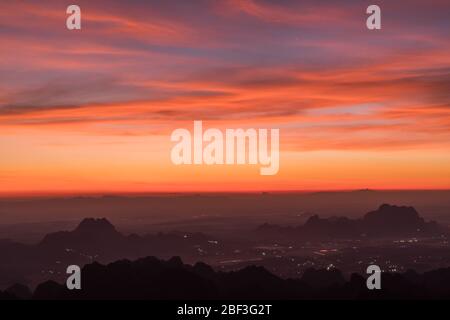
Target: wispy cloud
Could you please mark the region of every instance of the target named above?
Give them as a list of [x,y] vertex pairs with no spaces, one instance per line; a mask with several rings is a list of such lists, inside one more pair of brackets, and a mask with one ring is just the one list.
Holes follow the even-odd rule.
[[175,127],[200,119],[219,127],[252,126],[278,127],[282,129],[282,149],[290,151],[376,151],[434,149],[436,157],[450,146],[450,82],[449,1],[435,0],[432,5],[422,1],[381,1],[383,29],[375,33],[365,29],[365,3],[358,1],[231,0],[161,1],[77,1],[82,9],[82,31],[72,33],[65,28],[65,4],[60,1],[42,1],[4,1],[0,3],[0,139],[24,135],[33,140],[34,135],[49,134],[56,136],[68,132],[86,137],[115,136],[144,139],[148,136],[165,137]]

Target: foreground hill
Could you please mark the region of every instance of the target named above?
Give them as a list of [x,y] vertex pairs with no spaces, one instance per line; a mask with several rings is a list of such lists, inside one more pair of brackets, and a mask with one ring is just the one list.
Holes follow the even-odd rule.
[[[310,269],[299,279],[281,279],[261,267],[250,266],[235,272],[217,272],[206,264],[198,263],[193,266],[184,264],[180,258],[174,257],[167,261],[160,260],[153,257],[148,257],[134,261],[122,260],[106,265],[95,263],[86,265],[82,270],[82,290],[67,290],[65,285],[50,281],[40,284],[32,295],[32,299],[44,300],[51,299],[85,299],[89,300],[104,299],[137,299],[164,300],[181,299],[186,300],[203,299],[368,299],[450,299],[450,267],[420,274],[410,271],[403,274],[382,273],[382,290],[367,290],[366,280],[362,275],[352,274],[348,282],[337,269],[325,270]],[[13,290],[0,291],[0,299],[9,299],[18,298],[13,293],[18,292],[23,294],[22,298],[26,298],[27,289],[17,287]]]

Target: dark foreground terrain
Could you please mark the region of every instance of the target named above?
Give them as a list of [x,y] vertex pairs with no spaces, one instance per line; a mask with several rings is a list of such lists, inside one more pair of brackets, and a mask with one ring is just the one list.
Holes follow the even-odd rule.
[[382,288],[378,290],[368,290],[366,286],[366,277],[354,273],[347,281],[339,270],[322,270],[308,269],[300,279],[282,279],[272,274],[262,267],[250,266],[235,272],[225,272],[215,271],[209,266],[203,263],[198,263],[192,266],[184,264],[178,256],[164,262],[152,256],[133,261],[122,260],[106,265],[95,263],[86,265],[82,270],[82,290],[68,290],[65,285],[52,281],[41,283],[33,293],[26,286],[16,285],[0,293],[0,299],[88,299],[150,299],[167,300],[180,299],[185,300],[204,299],[208,300],[223,299],[397,299],[450,299],[450,268],[435,270],[421,274],[411,271],[401,274],[382,273]]

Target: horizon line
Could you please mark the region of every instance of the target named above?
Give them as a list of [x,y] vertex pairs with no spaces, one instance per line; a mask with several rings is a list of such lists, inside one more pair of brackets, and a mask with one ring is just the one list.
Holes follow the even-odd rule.
[[226,190],[210,191],[204,190],[182,191],[169,191],[165,190],[157,191],[134,191],[130,192],[122,191],[95,191],[90,192],[74,191],[55,191],[45,192],[37,191],[15,192],[0,192],[0,199],[17,198],[57,198],[66,197],[70,198],[83,197],[90,197],[94,198],[103,197],[140,197],[160,195],[204,195],[227,194],[292,194],[301,193],[305,194],[310,193],[331,192],[331,193],[364,191],[369,192],[429,192],[450,191],[450,188],[390,188],[385,189],[373,188],[361,188],[357,189],[297,189],[275,190]]

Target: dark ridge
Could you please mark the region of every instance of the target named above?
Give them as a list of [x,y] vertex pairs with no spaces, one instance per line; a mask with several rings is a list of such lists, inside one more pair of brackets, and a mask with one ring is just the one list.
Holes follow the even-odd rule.
[[328,239],[332,238],[343,239],[356,239],[366,237],[376,238],[385,237],[400,237],[409,236],[416,237],[439,236],[449,232],[433,221],[426,222],[413,207],[389,205],[390,204],[382,204],[377,210],[369,212],[360,219],[351,219],[344,217],[321,218],[317,215],[311,216],[303,225],[294,227],[284,227],[275,225],[263,224],[256,229],[257,233],[264,237],[292,237],[302,239]]
[[[99,299],[147,299],[151,300],[180,299],[186,300],[203,299],[347,299],[450,299],[450,268],[440,269],[420,274],[410,271],[402,274],[382,273],[382,290],[367,290],[366,280],[362,275],[352,274],[347,282],[339,270],[320,270],[308,269],[300,279],[282,279],[272,274],[262,267],[251,266],[237,271],[229,272],[214,271],[207,265],[198,262],[195,266],[183,264],[178,257],[165,261],[150,256],[134,261],[122,260],[106,265],[95,263],[86,265],[82,271],[82,290],[67,290],[65,285],[50,281],[44,282],[37,287],[32,298],[37,300],[82,299],[94,300]],[[15,298],[10,294],[0,293],[2,299]]]
[[97,219],[93,218],[84,218],[78,226],[74,231],[74,232],[83,233],[92,233],[96,232],[104,234],[107,233],[116,234],[118,233],[114,226],[105,218],[101,218]]
[[21,284],[15,284],[5,290],[5,292],[20,299],[27,300],[25,299],[30,299],[32,296],[33,295],[31,290],[26,286]]

